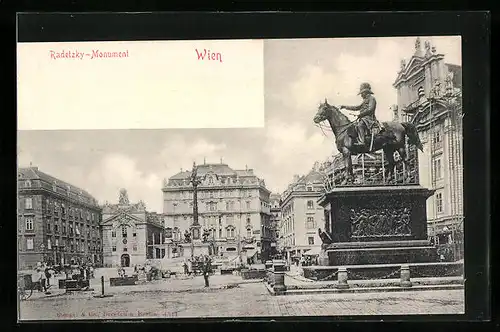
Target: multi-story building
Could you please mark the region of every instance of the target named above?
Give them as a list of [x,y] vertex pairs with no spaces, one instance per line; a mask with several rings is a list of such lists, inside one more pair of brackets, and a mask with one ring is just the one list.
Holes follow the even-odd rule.
[[293,181],[282,195],[281,206],[281,225],[279,233],[280,239],[280,245],[284,251],[285,259],[289,262],[300,257],[304,253],[310,250],[318,251],[321,246],[321,242],[318,232],[318,228],[324,228],[324,210],[317,202],[324,191],[324,175],[315,166],[307,175],[300,177],[296,174]]
[[[269,203],[270,191],[266,188],[264,180],[257,177],[252,169],[236,170],[221,162],[212,164],[206,163],[197,166],[197,174],[202,183],[198,187],[198,204],[199,222],[202,228],[201,232],[209,231],[209,239],[217,250],[217,254],[221,256],[240,256],[254,262],[261,261],[271,246],[271,236],[268,232],[270,220],[270,207]],[[164,221],[168,246],[167,256],[173,255],[177,253],[178,244],[184,240],[184,233],[188,231],[193,222],[193,188],[190,182],[191,171],[181,171],[164,181],[163,191],[164,203]]]
[[42,172],[36,166],[26,168],[19,168],[18,173],[18,265],[20,269],[33,267],[39,262],[46,262],[50,264],[62,264],[90,262],[100,266],[102,262],[102,248],[100,228],[101,210],[96,199],[87,192],[75,186]]
[[161,218],[156,212],[148,212],[144,202],[140,201],[135,204],[130,203],[125,189],[121,189],[118,204],[110,204],[106,202],[102,209],[102,219],[103,257],[105,266],[118,266],[127,267],[144,264],[147,259],[159,259],[165,256],[163,227]]
[[420,39],[416,39],[415,52],[409,62],[402,62],[402,66],[394,85],[398,92],[397,108],[394,109],[394,116],[403,121],[411,121],[416,125],[422,142],[424,146],[424,152],[419,152],[419,163],[420,183],[424,186],[435,190],[434,196],[427,201],[428,221],[428,233],[436,244],[450,243],[456,258],[460,258],[462,253],[463,225],[463,180],[462,129],[461,66],[446,63],[444,54],[439,54],[435,48],[429,42],[425,41],[425,51],[421,50]]

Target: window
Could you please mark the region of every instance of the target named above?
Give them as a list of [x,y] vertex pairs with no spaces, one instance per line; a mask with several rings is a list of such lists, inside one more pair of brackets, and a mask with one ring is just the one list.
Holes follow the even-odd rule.
[[137,251],[137,246],[135,245],[133,245],[133,251]]
[[134,230],[132,236],[135,237],[137,236],[136,230]]
[[128,250],[127,247],[124,247],[123,250],[125,252]]
[[432,142],[433,144],[433,149],[438,149],[442,148],[442,139],[441,132],[440,130],[436,130],[433,134]]
[[314,217],[307,217],[307,228],[309,229],[313,229],[315,228],[315,224]]
[[27,188],[31,187],[31,181],[30,180],[26,180],[24,184],[25,187]]
[[227,233],[227,238],[234,238],[235,236],[235,229],[232,227],[228,227],[226,231]]
[[125,238],[127,237],[127,226],[123,225],[122,228],[122,237]]
[[51,227],[50,220],[47,220],[47,232],[51,232]]
[[312,200],[308,200],[307,203],[307,209],[314,209],[314,201]]
[[[209,177],[208,179],[208,183],[211,184],[215,183],[213,181],[213,177]],[[213,197],[213,192],[210,192],[211,197]]]
[[247,225],[250,225],[251,224],[251,220],[250,216],[247,215],[246,221]]
[[437,180],[442,179],[442,175],[441,160],[440,158],[433,160],[433,173],[435,180]]
[[223,233],[222,229],[219,229],[219,238],[222,238],[223,237]]
[[26,242],[26,246],[27,250],[33,250],[34,248],[34,246],[33,239],[27,239]]
[[116,231],[114,230],[112,230],[111,235],[113,238],[116,237]]
[[56,223],[54,226],[54,232],[57,233],[58,231],[58,226]]
[[114,244],[112,247],[112,251],[115,252],[116,252],[116,247]]
[[314,237],[308,237],[308,244],[310,245],[314,245]]
[[[209,192],[209,197],[212,198],[214,197],[214,192],[212,191]],[[213,184],[213,181],[212,178],[209,179],[212,180],[212,181],[209,181],[210,184]]]
[[33,204],[33,201],[31,197],[29,197],[25,199],[25,209],[32,209],[33,207],[32,202]]
[[442,213],[443,211],[443,204],[442,193],[437,193],[436,196],[436,207],[437,213]]
[[251,238],[252,236],[252,232],[250,228],[248,228],[246,234],[247,238]]
[[313,187],[311,186],[307,186],[307,191],[313,191]]
[[25,220],[25,229],[27,230],[31,230],[29,231],[33,230],[34,226],[34,222],[33,217],[26,217]]
[[246,207],[247,209],[251,209],[251,202],[249,201],[246,202]]

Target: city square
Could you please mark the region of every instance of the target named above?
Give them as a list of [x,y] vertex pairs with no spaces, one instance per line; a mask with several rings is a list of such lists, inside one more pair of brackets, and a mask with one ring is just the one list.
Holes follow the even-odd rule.
[[[394,64],[395,56],[387,66],[398,69],[390,75],[373,72],[360,82],[349,83],[349,90],[336,81],[335,89],[342,90],[332,100],[330,88],[300,98],[302,89],[322,71],[327,79],[333,77],[325,63],[312,70],[310,64],[301,64],[310,74],[284,89],[278,77],[288,73],[279,65],[283,54],[293,50],[296,63],[302,61],[305,47],[296,47],[297,41],[266,41],[270,97],[268,113],[271,119],[264,129],[198,129],[194,131],[134,131],[21,132],[22,158],[18,172],[18,283],[20,320],[53,320],[166,318],[454,314],[464,313],[462,90],[460,57],[456,38],[406,38],[398,39],[334,40],[323,44],[317,41],[304,41],[323,51],[341,45],[357,56],[361,45],[368,45],[379,53],[373,63],[389,57],[386,48],[399,51],[400,63]],[[447,61],[434,42],[447,46],[456,64]],[[287,132],[295,128],[305,139]],[[346,83],[352,73],[343,73]],[[414,50],[400,49],[400,43]],[[357,99],[361,104],[348,107]]]
[[94,291],[65,294],[63,290],[55,290],[52,295],[44,296],[35,294],[29,300],[20,302],[21,320],[53,320],[104,319],[109,320],[139,318],[156,318],[251,317],[292,316],[399,315],[425,314],[431,312],[435,314],[459,314],[464,312],[464,290],[444,290],[362,293],[324,294],[271,296],[261,280],[243,281],[240,276],[223,276],[217,275],[210,278],[211,285],[207,289],[203,285],[203,278],[199,276],[192,279],[160,281],[145,285],[114,287],[107,287],[106,292],[114,296],[102,298],[95,298],[100,292],[99,279],[91,282]]

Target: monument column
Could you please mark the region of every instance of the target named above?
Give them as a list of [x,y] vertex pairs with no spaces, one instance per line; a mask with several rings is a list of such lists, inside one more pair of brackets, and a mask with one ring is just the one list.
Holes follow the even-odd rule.
[[199,242],[200,238],[200,234],[201,226],[199,223],[197,195],[198,193],[198,186],[201,182],[197,176],[197,167],[194,161],[193,163],[193,168],[191,173],[191,177],[190,181],[193,187],[193,223],[190,227],[191,241],[191,257],[195,256],[194,255],[194,243],[195,241]]

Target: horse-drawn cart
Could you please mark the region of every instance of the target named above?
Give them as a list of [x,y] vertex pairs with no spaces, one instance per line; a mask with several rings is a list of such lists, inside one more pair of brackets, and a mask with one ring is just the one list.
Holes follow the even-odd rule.
[[18,285],[18,291],[19,299],[21,300],[25,300],[29,299],[32,295],[34,290],[43,291],[39,280],[34,282],[32,278],[32,275],[27,273],[18,273],[17,277]]

